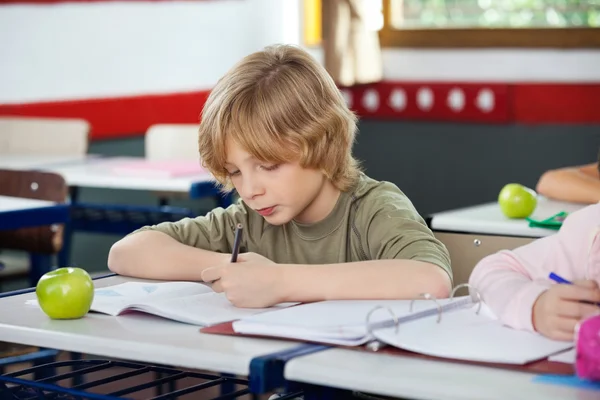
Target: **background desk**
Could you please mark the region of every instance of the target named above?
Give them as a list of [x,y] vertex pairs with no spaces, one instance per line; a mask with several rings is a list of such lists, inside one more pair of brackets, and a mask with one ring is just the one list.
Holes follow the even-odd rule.
[[[555,230],[539,228],[530,228],[527,221],[523,219],[509,219],[502,214],[497,201],[485,204],[437,213],[430,216],[428,222],[436,237],[444,243],[448,249],[451,257],[455,284],[466,283],[476,263],[486,256],[503,249],[512,249],[526,244],[538,238],[554,234]],[[547,218],[561,211],[572,212],[584,207],[585,205],[553,201],[540,197],[535,211],[532,216],[541,219]]]
[[88,158],[79,162],[67,163],[60,165],[50,165],[43,168],[62,175],[71,187],[83,187],[109,189],[116,189],[162,191],[189,194],[190,198],[196,198],[217,195],[218,191],[211,175],[207,173],[173,177],[136,177],[120,174],[114,170],[120,164],[132,162],[142,162],[146,159],[139,157],[102,157],[98,158]]
[[131,190],[154,192],[170,195],[176,194],[189,199],[214,198],[217,206],[227,207],[233,200],[232,194],[222,194],[211,175],[207,173],[195,174],[176,177],[134,177],[121,174],[115,171],[116,167],[125,163],[147,161],[142,157],[102,157],[93,155],[68,157],[61,156],[3,155],[0,160],[0,168],[11,169],[40,170],[61,174],[69,186],[71,215],[71,220],[65,227],[63,247],[58,258],[59,266],[70,266],[70,255],[73,231],[82,231],[106,234],[124,235],[144,225],[151,225],[166,221],[176,221],[186,217],[195,217],[199,212],[203,213],[210,210],[214,205],[200,211],[193,211],[188,208],[167,206],[165,201],[158,205],[139,206],[114,202],[79,202],[79,188]]
[[[286,364],[284,376],[289,381],[311,385],[315,385],[396,397],[407,399],[448,400],[539,400],[591,400],[600,398],[600,392],[581,388],[535,382],[536,375],[530,373],[440,361],[436,361],[342,349],[333,349],[322,352],[295,358]],[[322,389],[309,387],[305,390],[308,400],[311,391]],[[334,393],[330,399],[340,397]]]
[[115,172],[114,168],[120,164],[132,162],[145,162],[145,157],[102,157],[97,155],[75,156],[43,156],[21,155],[3,155],[0,159],[0,169],[44,170],[62,175],[70,187],[86,187],[90,188],[165,191],[185,194],[189,194],[190,198],[197,198],[219,194],[213,179],[208,173],[183,176],[173,178],[165,177],[136,177],[128,176]]
[[47,201],[6,196],[0,196],[0,230],[10,230],[24,228],[64,223],[68,220],[69,214],[69,209],[68,205]]
[[23,154],[2,154],[0,157],[0,169],[26,170],[37,169],[43,169],[51,167],[83,162],[87,159],[99,157],[95,155],[86,155],[82,156],[72,155],[67,156],[63,155],[45,155],[41,154],[37,155]]

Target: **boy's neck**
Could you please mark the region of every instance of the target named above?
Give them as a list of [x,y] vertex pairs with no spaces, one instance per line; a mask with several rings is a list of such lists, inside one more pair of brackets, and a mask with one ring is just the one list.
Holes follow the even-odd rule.
[[316,223],[326,218],[334,209],[340,196],[341,192],[328,178],[324,183],[318,194],[308,206],[298,215],[293,219],[297,222],[303,224],[311,224]]

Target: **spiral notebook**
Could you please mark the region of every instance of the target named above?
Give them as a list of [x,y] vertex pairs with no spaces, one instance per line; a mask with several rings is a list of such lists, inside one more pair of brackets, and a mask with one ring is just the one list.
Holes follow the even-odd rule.
[[[233,322],[232,327],[235,334],[284,338],[342,346],[384,345],[424,355],[458,360],[498,364],[521,365],[540,360],[573,347],[573,343],[550,340],[538,334],[511,329],[503,325],[483,302],[470,296],[445,299],[374,301],[369,300],[347,301],[328,301],[305,304],[246,317]],[[202,332],[217,333],[214,328],[205,328]]]

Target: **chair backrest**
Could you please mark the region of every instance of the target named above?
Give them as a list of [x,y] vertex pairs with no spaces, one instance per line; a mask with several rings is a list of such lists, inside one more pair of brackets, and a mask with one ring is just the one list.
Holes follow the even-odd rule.
[[158,161],[177,160],[188,160],[190,161],[199,160],[198,141],[198,134],[199,124],[157,124],[148,128],[145,135],[145,155],[148,160]]
[[[57,202],[65,202],[68,194],[68,185],[62,176],[54,173],[35,171],[7,170],[0,169],[0,195],[52,201]],[[63,238],[63,225],[55,225],[20,229],[11,231],[0,231],[0,248],[50,254],[55,254],[62,248]]]
[[67,118],[49,118],[27,117],[0,116],[0,154],[32,154],[55,155],[86,155],[88,148],[90,125],[87,121],[81,119]]

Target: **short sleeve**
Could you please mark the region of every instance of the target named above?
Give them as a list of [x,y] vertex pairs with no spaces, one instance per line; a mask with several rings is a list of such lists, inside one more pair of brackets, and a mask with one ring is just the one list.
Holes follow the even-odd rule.
[[369,194],[362,199],[363,209],[361,218],[366,232],[366,247],[368,255],[371,259],[407,259],[421,261],[436,265],[447,271],[452,281],[452,272],[449,254],[446,248],[433,234],[407,197],[394,185],[387,183],[381,188]]

